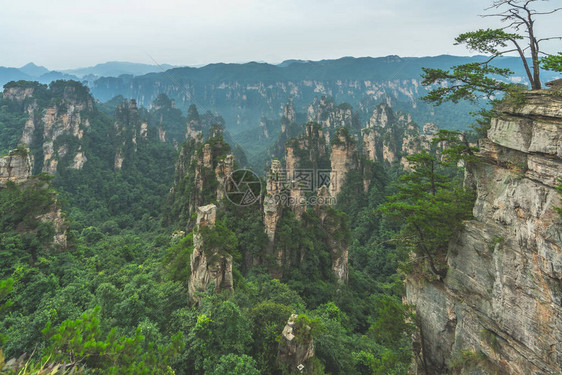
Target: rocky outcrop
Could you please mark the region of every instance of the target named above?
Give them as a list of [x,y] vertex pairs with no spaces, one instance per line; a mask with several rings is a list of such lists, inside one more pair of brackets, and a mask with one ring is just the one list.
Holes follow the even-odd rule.
[[305,324],[304,319],[300,318],[295,314],[292,314],[282,332],[279,344],[278,362],[281,368],[287,368],[290,373],[294,372],[308,374],[312,373],[313,369],[309,359],[314,357],[315,352],[314,341],[311,335],[311,327]]
[[187,118],[187,126],[186,139],[190,139],[190,138],[198,140],[202,137],[202,131],[203,127],[201,123],[200,117],[196,107],[193,103],[188,109]]
[[114,159],[114,169],[119,170],[123,168],[123,162],[126,160],[131,161],[138,149],[138,141],[144,139],[141,135],[142,124],[141,121],[138,108],[135,100],[124,101],[118,105],[115,111],[114,133],[114,137],[116,141],[116,147]]
[[554,208],[561,206],[560,197],[555,188],[562,177],[562,101],[559,95],[547,90],[526,93],[523,105],[505,104],[500,108],[500,115],[493,119],[487,137],[480,141],[481,161],[470,168],[467,177],[477,188],[477,199],[473,211],[475,219],[466,223],[465,227],[450,243],[447,257],[448,273],[443,282],[423,282],[410,277],[406,281],[406,302],[415,305],[421,328],[416,345],[418,360],[414,367],[417,373],[448,374],[454,372],[465,374],[559,374],[562,367],[562,219]]
[[355,114],[354,114],[352,106],[346,103],[336,105],[333,99],[322,96],[320,99],[315,98],[313,102],[309,106],[307,111],[308,121],[320,124],[327,142],[329,142],[331,137],[338,128],[343,127],[350,129],[359,128],[359,117]]
[[397,162],[401,162],[405,168],[408,166],[405,156],[420,152],[422,149],[429,148],[429,142],[432,136],[437,130],[435,124],[426,124],[424,127],[424,135],[420,134],[419,126],[413,122],[410,114],[395,113],[388,104],[382,103],[376,107],[371,116],[366,127],[362,129],[363,149],[363,153],[366,158],[370,160],[384,162],[391,164]]
[[233,260],[231,255],[223,254],[219,253],[217,249],[210,248],[206,248],[205,238],[202,232],[202,228],[212,228],[215,226],[216,214],[216,207],[213,203],[206,206],[198,207],[196,225],[193,232],[194,249],[190,257],[190,266],[191,271],[188,289],[190,299],[197,304],[200,300],[198,293],[206,292],[207,288],[213,281],[217,292],[228,289],[233,290],[232,262]]
[[[0,157],[0,189],[5,188],[8,181],[14,183],[21,189],[31,188],[36,189],[49,189],[50,185],[36,177],[32,177],[32,158],[28,149],[22,148],[10,151],[7,155]],[[34,218],[42,222],[49,222],[53,224],[54,233],[53,244],[60,249],[67,249],[67,238],[68,224],[66,221],[65,216],[62,212],[55,193],[50,193],[51,197],[51,202],[46,210],[44,210]]]
[[0,157],[0,188],[9,181],[16,183],[21,183],[26,181],[30,178],[32,171],[32,159],[28,149],[19,149],[10,151],[7,155]]
[[311,181],[305,181],[306,176],[313,177],[308,172],[313,173],[318,170],[326,168],[329,164],[328,159],[326,143],[321,126],[313,122],[308,122],[305,127],[305,133],[298,137],[288,141],[285,146],[285,185],[288,190],[289,199],[287,201],[298,218],[306,211],[306,204],[304,201],[306,191],[312,191]]
[[67,240],[67,234],[69,227],[64,214],[58,206],[57,202],[55,201],[53,209],[48,212],[44,214],[39,216],[38,219],[43,222],[49,222],[53,224],[54,232],[53,243],[57,248],[62,249],[66,249],[68,245]]
[[225,158],[218,161],[215,170],[215,174],[217,182],[216,195],[217,202],[221,202],[225,198],[227,186],[226,185],[227,178],[234,172],[234,156],[230,154],[225,157]]
[[27,98],[32,97],[35,90],[35,86],[18,86],[14,85],[12,86],[6,85],[3,92],[3,98],[12,100],[20,102],[24,101]]
[[[349,171],[358,167],[359,162],[356,144],[351,138],[346,128],[339,128],[335,133],[330,157],[327,152],[328,146],[320,124],[311,122],[306,124],[304,134],[287,142],[285,149],[285,167],[283,171],[281,162],[273,159],[267,178],[266,194],[263,201],[265,234],[269,237],[268,255],[276,260],[276,267],[271,268],[272,276],[280,278],[283,270],[295,266],[294,259],[304,257],[305,249],[287,249],[276,245],[277,226],[286,209],[291,210],[297,220],[301,220],[305,212],[311,206],[316,208],[316,213],[320,218],[319,226],[326,235],[325,241],[331,253],[333,270],[339,283],[346,283],[348,278],[348,239],[342,239],[340,234],[346,232],[336,212],[331,206],[344,184]],[[316,198],[310,193],[317,193]],[[324,174],[326,180],[321,180]]]
[[349,248],[350,244],[349,239],[344,234],[348,232],[347,223],[342,218],[331,206],[331,196],[330,192],[326,186],[322,186],[318,191],[317,198],[316,213],[320,220],[320,224],[324,232],[327,236],[327,243],[330,250],[332,265],[332,270],[339,284],[347,284],[348,280],[348,274],[349,270],[348,266]]
[[266,185],[266,194],[264,198],[264,219],[265,231],[272,246],[274,240],[278,221],[280,220],[282,208],[280,203],[276,198],[282,193],[282,185],[284,181],[283,171],[281,169],[281,164],[279,160],[272,160],[270,170],[267,176]]
[[87,89],[78,82],[70,81],[55,81],[48,86],[30,82],[17,82],[6,85],[4,93],[4,98],[24,103],[22,108],[28,117],[22,130],[19,144],[24,147],[32,148],[37,157],[35,161],[36,173],[43,172],[55,175],[60,162],[64,160],[65,167],[73,169],[81,169],[87,160],[81,145],[81,141],[84,133],[90,126],[88,116],[94,109],[94,102]]
[[331,196],[336,197],[341,190],[346,180],[349,171],[358,167],[358,155],[356,143],[351,140],[347,128],[340,128],[336,134],[332,146],[330,158],[331,169],[330,180],[330,192]]

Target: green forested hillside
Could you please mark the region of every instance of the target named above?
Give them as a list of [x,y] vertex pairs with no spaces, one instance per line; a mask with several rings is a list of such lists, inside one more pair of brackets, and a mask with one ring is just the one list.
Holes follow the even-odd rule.
[[[83,135],[66,130],[54,140],[60,145],[54,179],[42,174],[22,184],[0,183],[0,371],[16,373],[27,364],[28,368],[65,364],[85,373],[268,374],[292,374],[298,371],[284,353],[288,344],[301,349],[313,343],[313,355],[305,357],[305,374],[406,374],[411,360],[410,335],[416,330],[414,310],[401,304],[402,288],[401,270],[408,262],[409,247],[394,239],[402,224],[384,216],[379,207],[401,187],[395,185],[402,166],[356,156],[362,168],[349,171],[336,206],[319,209],[311,205],[298,215],[290,208],[282,209],[273,245],[267,237],[263,219],[263,199],[251,206],[241,207],[216,198],[219,174],[216,168],[225,165],[230,148],[223,138],[220,123],[209,126],[219,117],[199,116],[193,109],[187,121],[165,96],[159,97],[150,111],[124,100],[81,107],[72,85],[60,82],[49,87],[38,86],[37,93],[20,101],[5,98],[0,101],[0,146],[5,152],[18,144],[31,107],[42,117],[52,108],[79,108],[80,122],[72,123]],[[188,296],[193,254],[202,232],[205,246],[217,248],[232,259],[233,290],[216,290],[212,282],[196,303]],[[334,243],[349,247],[349,282],[338,281],[332,270]],[[207,230],[194,226],[195,214],[191,202],[198,206],[213,203],[219,206],[215,226]],[[39,126],[30,147],[37,166],[47,142]],[[201,137],[183,143],[186,123],[191,120],[194,129],[203,129]],[[283,331],[291,317],[296,341],[287,344]],[[80,151],[87,161],[77,169],[71,156]],[[64,233],[65,247],[60,247],[53,238]],[[206,149],[211,150],[208,168],[204,165]],[[307,144],[304,135],[290,144]],[[272,253],[283,251],[282,264]],[[56,217],[65,224],[54,226],[51,221]],[[44,216],[59,209],[63,211],[57,216]],[[454,199],[444,193],[440,199]],[[313,161],[301,159],[304,166]]]

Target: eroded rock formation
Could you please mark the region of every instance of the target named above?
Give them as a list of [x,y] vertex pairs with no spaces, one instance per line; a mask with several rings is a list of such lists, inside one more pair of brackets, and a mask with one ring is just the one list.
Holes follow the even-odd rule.
[[327,241],[330,252],[332,264],[332,270],[337,280],[341,284],[346,284],[348,281],[348,274],[349,270],[348,266],[349,248],[349,239],[343,235],[348,229],[344,226],[348,225],[336,211],[331,207],[329,203],[332,196],[326,186],[322,186],[318,191],[317,197],[316,213],[320,220],[320,224],[328,237]]
[[271,163],[271,167],[267,177],[266,194],[264,198],[264,217],[265,231],[272,245],[274,240],[278,221],[281,216],[281,211],[282,209],[280,203],[276,198],[281,194],[283,181],[281,174],[285,172],[281,170],[281,164],[279,160],[273,160]]
[[326,241],[331,254],[333,271],[339,283],[346,283],[348,276],[348,239],[338,239],[338,232],[342,231],[341,222],[333,219],[337,217],[331,205],[344,184],[349,171],[358,167],[359,162],[356,144],[351,138],[346,128],[339,128],[334,134],[335,139],[332,143],[331,155],[328,155],[329,145],[319,124],[310,122],[305,125],[305,133],[296,138],[292,138],[285,146],[285,170],[279,160],[273,160],[267,178],[267,186],[263,204],[265,232],[269,239],[268,254],[276,260],[276,267],[271,269],[274,277],[281,277],[283,268],[287,269],[295,265],[294,260],[297,253],[303,259],[306,249],[286,249],[276,245],[277,226],[284,214],[285,210],[291,210],[297,220],[301,220],[307,209],[313,206],[321,220],[317,223],[326,234]]
[[232,265],[233,260],[231,255],[219,253],[218,249],[211,248],[207,248],[208,244],[205,243],[205,238],[202,232],[203,228],[212,228],[215,226],[216,214],[216,206],[211,204],[197,208],[197,219],[193,238],[194,248],[190,258],[190,263],[191,271],[188,290],[190,299],[195,302],[200,302],[200,297],[196,294],[199,292],[206,292],[207,288],[213,281],[217,292],[228,289],[233,289]]
[[15,183],[21,183],[26,181],[30,178],[32,171],[32,160],[28,149],[18,149],[10,151],[7,155],[0,157],[0,187],[4,186],[8,180]]
[[25,100],[27,98],[32,97],[35,90],[34,86],[27,87],[23,86],[11,85],[6,85],[3,92],[3,98],[18,101],[20,102]]
[[312,365],[309,360],[314,356],[315,352],[314,341],[310,333],[311,327],[303,323],[296,314],[292,314],[282,332],[279,346],[278,361],[283,369],[285,366],[291,372],[297,372],[307,374],[312,373]]
[[336,138],[332,144],[332,148],[330,156],[331,171],[330,178],[330,194],[334,197],[338,195],[346,181],[347,175],[350,170],[358,168],[358,155],[356,143],[351,140],[347,131],[347,129],[342,128],[338,130],[335,136]]
[[[7,182],[13,182],[21,189],[25,189],[31,187],[41,189],[50,189],[49,184],[36,177],[32,177],[32,157],[28,149],[24,148],[20,148],[10,151],[7,155],[0,157],[0,189],[5,188]],[[65,216],[61,210],[55,193],[50,193],[52,196],[48,208],[37,215],[36,219],[42,222],[52,222],[54,231],[53,244],[58,248],[63,249],[67,248],[67,238],[68,224],[66,221]]]
[[355,114],[354,114],[352,106],[346,103],[336,105],[333,99],[322,96],[320,99],[315,98],[313,102],[309,106],[307,112],[308,122],[315,122],[321,125],[324,135],[326,138],[326,142],[330,142],[331,137],[338,128],[343,127],[350,129],[359,128],[359,117]]
[[527,93],[522,105],[506,104],[500,108],[501,114],[492,120],[488,136],[480,141],[481,161],[469,169],[466,180],[477,187],[477,199],[473,211],[475,219],[466,223],[465,227],[450,243],[447,257],[448,273],[443,282],[420,282],[408,277],[406,302],[416,306],[421,329],[416,345],[418,359],[415,366],[416,373],[449,374],[454,370],[463,374],[559,374],[562,367],[562,220],[554,208],[561,206],[560,196],[555,189],[562,176],[562,99],[558,93],[545,90]]
[[395,113],[388,104],[382,103],[376,107],[372,114],[366,127],[362,129],[363,147],[363,153],[366,158],[370,160],[384,162],[391,164],[399,161],[405,169],[409,168],[409,164],[405,157],[429,148],[431,140],[439,129],[436,124],[430,123],[425,124],[423,128],[423,134],[421,134],[418,125],[413,122],[410,114]]

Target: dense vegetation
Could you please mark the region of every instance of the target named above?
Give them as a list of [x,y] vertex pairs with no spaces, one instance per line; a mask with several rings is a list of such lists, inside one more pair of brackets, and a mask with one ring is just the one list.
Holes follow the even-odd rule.
[[[410,335],[416,328],[412,307],[402,305],[402,279],[409,252],[437,255],[464,217],[471,201],[460,187],[457,170],[440,164],[432,153],[413,156],[414,172],[403,176],[400,165],[390,166],[362,159],[360,170],[350,170],[335,207],[311,207],[298,218],[286,207],[278,224],[275,246],[286,255],[281,267],[268,251],[269,241],[264,230],[262,205],[240,207],[216,201],[217,180],[212,168],[200,169],[204,189],[195,196],[194,174],[204,145],[193,140],[179,145],[187,121],[199,126],[210,149],[213,168],[233,149],[224,139],[220,117],[199,114],[193,106],[185,119],[166,96],[160,96],[150,111],[118,98],[80,113],[90,124],[81,140],[63,135],[60,139],[71,151],[81,147],[89,157],[82,169],[68,168],[70,161],[62,156],[55,179],[41,175],[20,186],[9,183],[0,190],[0,334],[0,369],[8,358],[21,358],[6,365],[8,369],[70,366],[77,371],[99,373],[254,374],[290,374],[277,355],[283,329],[291,314],[297,314],[296,330],[308,340],[315,340],[314,374],[405,374],[410,364]],[[214,202],[221,206],[214,229],[204,229],[205,246],[233,256],[234,290],[217,293],[211,286],[197,305],[188,301],[189,260],[194,248],[193,234],[179,232],[192,230],[191,207]],[[25,121],[24,104],[3,100],[0,107],[4,151],[16,144]],[[331,243],[349,245],[349,284],[338,284],[331,268]],[[53,243],[54,226],[37,217],[60,207],[65,211],[67,246],[62,250]],[[65,105],[63,82],[39,87],[41,105]],[[404,244],[399,238],[410,238],[415,219],[424,223],[427,236],[436,236],[438,241]],[[329,160],[296,149],[305,166],[329,166]],[[434,226],[436,218],[455,207],[449,228]],[[407,203],[411,220],[404,225],[391,219],[404,208]],[[72,100],[88,100],[88,94],[76,86]],[[40,141],[30,147],[37,159],[42,153]],[[175,145],[179,147],[177,174],[174,182]],[[342,128],[337,131],[352,143],[351,133]],[[158,129],[165,129],[170,138],[163,143]],[[124,157],[119,169],[115,163],[116,151]],[[146,135],[140,136],[141,123],[147,123]],[[457,133],[446,133],[451,144]],[[435,166],[428,175],[427,162]]]

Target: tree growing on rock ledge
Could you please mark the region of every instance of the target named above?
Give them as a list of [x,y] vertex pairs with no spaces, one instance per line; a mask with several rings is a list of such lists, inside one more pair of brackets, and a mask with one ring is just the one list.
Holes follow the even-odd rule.
[[[535,23],[537,16],[553,14],[562,8],[557,8],[539,12],[532,7],[541,0],[496,0],[486,10],[493,13],[484,14],[483,17],[498,17],[505,26],[497,29],[482,29],[461,34],[455,39],[456,45],[465,44],[469,50],[488,55],[489,59],[480,63],[471,63],[454,66],[449,70],[423,68],[422,84],[428,86],[436,84],[440,86],[428,93],[423,99],[438,105],[445,101],[452,101],[456,103],[462,100],[476,101],[480,94],[491,99],[499,92],[515,92],[521,89],[521,85],[510,83],[493,78],[499,76],[505,78],[509,77],[512,73],[510,69],[492,66],[491,62],[498,57],[511,53],[517,53],[521,59],[532,90],[541,89],[540,72],[541,56],[548,55],[541,50],[540,44],[545,41],[555,39],[562,39],[562,36],[556,36],[539,38],[535,32]],[[544,67],[555,70],[560,67],[560,55],[552,55],[543,59]]]
[[453,179],[444,174],[442,165],[435,156],[425,151],[406,157],[413,164],[413,171],[401,177],[396,187],[397,193],[387,198],[387,202],[378,208],[388,219],[402,223],[402,230],[396,239],[401,247],[412,252],[415,256],[410,265],[416,268],[408,271],[419,275],[427,276],[423,270],[425,264],[433,276],[429,278],[435,277],[440,280],[444,279],[447,273],[445,260],[449,242],[455,233],[462,227],[463,221],[471,218],[474,196],[472,191],[464,188],[461,181]]

